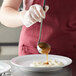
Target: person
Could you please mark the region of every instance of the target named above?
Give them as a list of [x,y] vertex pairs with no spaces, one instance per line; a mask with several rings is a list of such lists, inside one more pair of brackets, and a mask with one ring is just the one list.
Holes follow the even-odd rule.
[[19,46],[19,56],[31,54],[39,54],[39,52],[37,50],[37,44],[39,36],[40,28],[41,19],[43,18],[44,19],[43,23],[41,39],[41,42],[45,42],[49,44],[50,44],[51,48],[50,54],[54,54],[66,56],[71,57],[73,59],[75,59],[76,57],[76,0],[46,0],[46,6],[44,11],[42,7],[43,5],[43,1],[45,0],[23,0],[23,7],[23,11],[18,11],[20,5],[22,1],[22,0],[4,0],[2,5],[0,15],[0,19],[1,23],[8,27],[17,27],[22,26],[22,29],[20,37]]

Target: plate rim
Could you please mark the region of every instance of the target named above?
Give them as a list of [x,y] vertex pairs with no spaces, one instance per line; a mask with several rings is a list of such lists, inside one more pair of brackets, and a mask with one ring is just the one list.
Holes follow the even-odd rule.
[[1,74],[6,72],[10,70],[11,68],[12,67],[8,64],[4,62],[0,62],[1,63],[7,66],[8,68],[8,69],[1,72],[0,73]]

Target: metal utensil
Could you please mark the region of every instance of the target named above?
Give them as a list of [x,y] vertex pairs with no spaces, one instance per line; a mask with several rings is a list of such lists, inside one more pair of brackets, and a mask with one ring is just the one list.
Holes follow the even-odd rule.
[[[42,27],[43,23],[43,19],[42,18],[40,29],[39,38],[37,46],[37,49],[39,53],[42,53],[41,50],[42,52],[42,48],[40,46],[44,47],[45,46],[47,47],[45,48],[50,48],[50,45],[44,42],[40,42],[41,38]],[[45,9],[45,1],[47,0],[44,0],[43,7],[44,11]],[[49,52],[48,51],[48,53],[49,53]]]

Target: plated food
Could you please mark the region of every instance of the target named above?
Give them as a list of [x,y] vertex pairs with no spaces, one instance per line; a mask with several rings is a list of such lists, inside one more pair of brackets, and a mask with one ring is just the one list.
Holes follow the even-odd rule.
[[64,65],[63,62],[58,62],[60,61],[50,59],[47,64],[47,61],[44,62],[43,60],[43,62],[41,61],[35,61],[29,65],[32,67],[54,67],[63,66]]

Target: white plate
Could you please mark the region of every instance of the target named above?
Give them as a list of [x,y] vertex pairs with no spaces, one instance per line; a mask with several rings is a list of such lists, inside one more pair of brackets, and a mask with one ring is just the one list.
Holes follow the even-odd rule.
[[11,66],[10,65],[3,62],[0,62],[0,74],[4,73],[10,70]]
[[63,66],[55,67],[30,67],[30,64],[34,61],[46,61],[46,55],[42,55],[38,54],[40,55],[31,55],[19,56],[12,59],[11,62],[12,64],[20,68],[21,70],[26,71],[30,71],[39,72],[52,71],[59,70],[66,66],[70,65],[72,62],[72,60],[70,58],[62,56],[56,55],[50,55],[49,54],[48,59],[51,60],[49,59],[56,60],[63,63],[64,65]]

